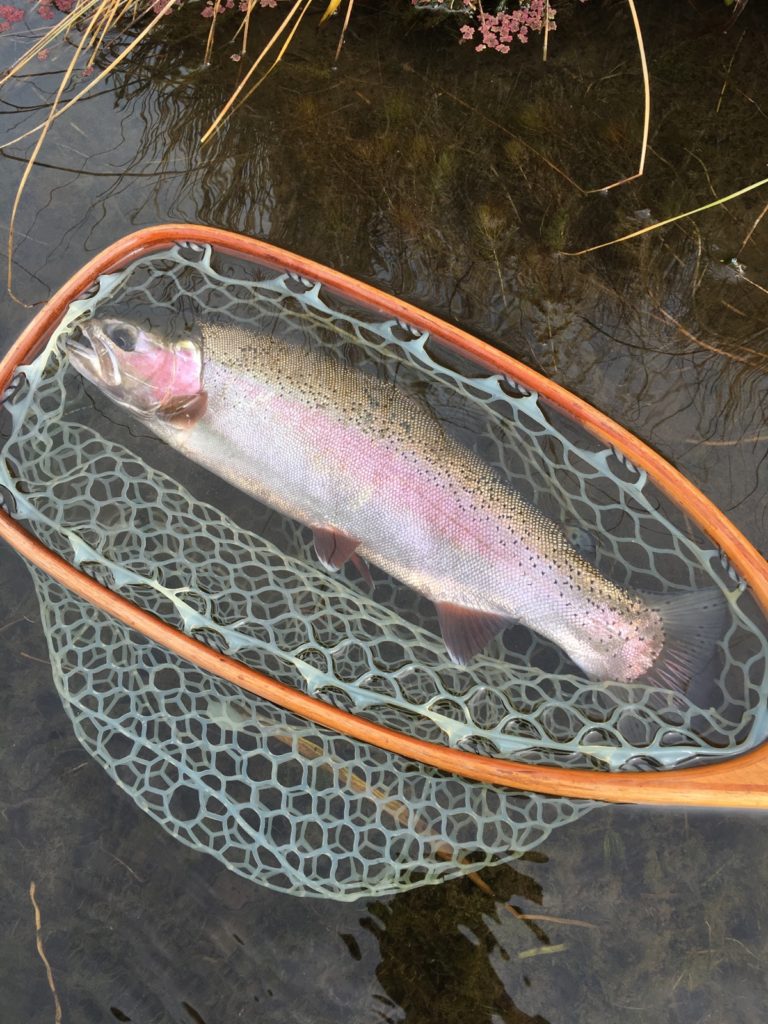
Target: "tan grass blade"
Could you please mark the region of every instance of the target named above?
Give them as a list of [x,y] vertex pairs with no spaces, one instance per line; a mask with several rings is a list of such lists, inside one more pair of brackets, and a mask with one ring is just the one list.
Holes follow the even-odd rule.
[[212,51],[216,25],[219,9],[219,4],[218,0],[214,0],[212,8],[213,12],[209,28],[203,62],[205,66],[209,66]]
[[280,37],[287,31],[291,21],[295,18],[295,23],[287,38],[287,42],[283,46],[277,58],[267,72],[259,80],[258,85],[274,67],[281,58],[306,12],[312,0],[296,0],[278,28],[219,113],[201,139],[201,144],[205,144],[216,131],[221,123],[229,114],[241,96],[246,86],[266,56],[277,43]]
[[115,0],[108,17],[104,20],[97,38],[93,45],[91,58],[88,67],[92,66],[96,56],[101,47],[108,32],[113,26],[118,19],[126,10],[130,5],[135,13],[136,4],[137,0],[128,0],[122,4],[122,10],[119,0]]
[[[133,50],[152,29],[159,19],[164,16],[171,0],[160,11],[108,67],[93,79],[63,107],[59,107],[61,97],[72,76],[81,55],[93,37],[97,36],[102,20],[103,14],[125,2],[125,0],[99,0],[89,6],[94,8],[90,20],[83,31],[69,64],[63,75],[45,121],[18,138],[24,138],[39,131],[37,140],[23,172],[14,200],[10,219],[7,252],[8,256],[7,289],[11,298],[25,305],[13,292],[13,254],[16,219],[22,196],[33,167],[51,124],[80,98],[97,84]],[[57,26],[60,30],[64,22]]]
[[43,37],[30,47],[0,78],[0,87],[25,67],[43,50],[47,48],[61,36],[65,34],[92,8],[101,4],[104,0],[84,0],[78,7],[45,33]]
[[43,130],[48,124],[68,111],[72,106],[104,80],[143,41],[165,14],[165,7],[142,29],[125,49],[121,51],[109,65],[90,79],[88,83],[65,104],[57,110],[52,118],[47,118],[32,128],[6,142],[0,144],[0,151],[18,143]]
[[338,61],[339,57],[344,41],[354,3],[354,0],[348,0],[348,4],[343,24],[341,33],[334,58],[334,62]]
[[253,94],[273,71],[284,55],[297,31],[301,21],[313,0],[308,0],[306,7],[302,10],[296,22],[282,46],[277,56],[270,66],[252,86],[240,98],[234,107],[232,112],[237,111]]
[[768,183],[768,178],[764,178],[752,184],[707,204],[679,214],[617,238],[577,251],[565,251],[560,254],[567,256],[581,256],[646,234],[657,230],[670,224],[721,205],[750,192]]
[[643,175],[647,154],[650,123],[651,97],[649,75],[643,38],[640,24],[634,0],[627,0],[630,10],[636,35],[643,79],[644,99],[644,116],[642,142],[638,169],[636,173],[603,187],[589,190],[589,192],[605,192],[637,179]]
[[[250,25],[250,21],[251,15],[256,3],[256,0],[248,0],[247,6],[244,15],[240,28],[242,31],[243,37],[241,45],[241,54],[244,55],[247,49],[248,34]],[[236,39],[237,32],[235,36]]]
[[340,5],[341,0],[330,0],[328,5],[320,20],[319,24],[321,25],[335,13]]
[[9,225],[8,248],[7,289],[12,299],[25,305],[14,293],[12,286],[13,264],[13,253],[16,218],[23,193],[38,154],[47,135],[48,130],[55,116],[58,103],[76,67],[81,54],[87,43],[89,35],[89,29],[94,26],[94,22],[97,16],[94,14],[89,25],[83,33],[77,45],[67,68],[61,78],[56,94],[50,107],[47,119],[39,135],[32,152],[26,164],[14,198]]

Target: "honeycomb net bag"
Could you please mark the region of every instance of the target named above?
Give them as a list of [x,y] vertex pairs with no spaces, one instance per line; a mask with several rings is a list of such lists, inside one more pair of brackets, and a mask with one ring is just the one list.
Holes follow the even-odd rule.
[[[51,550],[129,601],[217,651],[316,698],[417,739],[503,759],[606,771],[657,770],[740,753],[765,739],[766,646],[763,615],[747,587],[722,556],[635,466],[514,381],[479,368],[410,324],[366,310],[314,280],[193,243],[177,242],[102,277],[69,306],[40,354],[17,372],[5,396],[0,483],[5,509]],[[621,585],[667,593],[716,586],[723,594],[727,618],[709,687],[693,701],[656,688],[590,682],[551,642],[519,625],[507,630],[466,669],[450,661],[429,602],[376,569],[371,593],[349,572],[331,575],[316,563],[310,531],[233,490],[167,448],[78,377],[63,355],[61,340],[86,318],[108,315],[146,321],[173,337],[201,320],[228,322],[322,347],[421,396],[453,435],[473,448],[530,501],[560,523],[604,573]],[[33,569],[58,692],[80,741],[137,804],[183,842],[212,853],[238,873],[280,890],[345,899],[430,883],[518,855],[591,808],[592,803],[521,793],[445,773],[309,722],[199,669]]]

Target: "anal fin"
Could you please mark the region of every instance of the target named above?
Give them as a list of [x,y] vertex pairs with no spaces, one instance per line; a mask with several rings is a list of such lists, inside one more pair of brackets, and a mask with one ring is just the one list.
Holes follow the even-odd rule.
[[461,665],[466,664],[477,654],[511,621],[506,617],[472,609],[449,603],[438,603],[436,606],[443,639],[452,660]]

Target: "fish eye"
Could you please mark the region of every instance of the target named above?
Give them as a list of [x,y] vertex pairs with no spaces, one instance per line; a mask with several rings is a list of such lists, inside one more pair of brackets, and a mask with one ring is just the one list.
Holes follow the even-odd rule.
[[137,339],[137,333],[134,328],[123,325],[106,327],[107,337],[119,348],[125,351],[132,351],[135,347]]

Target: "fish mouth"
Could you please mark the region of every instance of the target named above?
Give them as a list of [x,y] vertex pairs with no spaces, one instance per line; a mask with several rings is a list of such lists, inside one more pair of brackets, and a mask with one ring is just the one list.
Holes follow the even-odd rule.
[[121,373],[115,356],[110,347],[99,337],[98,328],[94,329],[90,324],[91,330],[76,326],[63,338],[63,348],[76,370],[94,384],[116,388],[121,384]]

